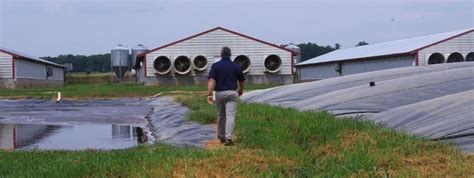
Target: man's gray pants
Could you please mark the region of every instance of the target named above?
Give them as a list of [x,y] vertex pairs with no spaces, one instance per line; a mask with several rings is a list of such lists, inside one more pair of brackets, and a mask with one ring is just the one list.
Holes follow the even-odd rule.
[[215,95],[215,100],[217,109],[218,117],[218,138],[223,139],[223,138],[232,140],[233,133],[235,125],[235,116],[237,108],[237,104],[239,97],[237,91],[233,90],[229,90],[225,91],[217,91]]

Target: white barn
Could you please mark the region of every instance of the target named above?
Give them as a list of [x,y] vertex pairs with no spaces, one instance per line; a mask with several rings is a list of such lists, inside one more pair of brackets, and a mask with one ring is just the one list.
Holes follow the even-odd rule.
[[427,65],[443,63],[474,61],[474,29],[467,29],[437,34],[413,38],[375,44],[345,49],[338,50],[307,60],[296,65],[298,75],[297,77],[299,81],[310,81],[365,72],[394,68],[413,66]]
[[8,88],[12,89],[17,88],[49,87],[55,87],[64,85],[64,75],[65,67],[61,65],[52,62],[15,51],[8,49],[0,47],[0,88]]
[[231,60],[241,65],[246,77],[248,83],[255,84],[266,84],[270,83],[281,84],[293,83],[293,52],[290,50],[255,38],[220,27],[217,27],[175,42],[153,49],[138,56],[138,60],[141,64],[138,70],[139,82],[143,82],[146,85],[199,85],[207,83],[207,76],[211,65],[215,62],[220,59],[220,51],[223,46],[227,46],[231,48],[232,52]]

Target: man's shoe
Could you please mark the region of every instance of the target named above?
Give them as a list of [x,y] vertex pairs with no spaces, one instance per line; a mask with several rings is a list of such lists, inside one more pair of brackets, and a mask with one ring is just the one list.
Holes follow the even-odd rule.
[[230,139],[226,139],[226,142],[225,140],[224,146],[230,146],[234,145],[233,141]]
[[225,138],[223,137],[219,137],[218,135],[218,139],[219,139],[221,143],[225,143]]

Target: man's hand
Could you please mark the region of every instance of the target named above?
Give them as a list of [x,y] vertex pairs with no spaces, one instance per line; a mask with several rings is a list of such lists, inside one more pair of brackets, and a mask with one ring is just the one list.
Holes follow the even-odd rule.
[[215,87],[215,85],[216,81],[212,78],[211,77],[208,81],[208,88],[207,92],[208,90],[207,94],[208,92],[207,98],[207,102],[212,105],[213,103],[214,105],[214,99],[212,93]]
[[243,89],[244,91],[245,85],[244,80],[240,80],[242,81],[239,81],[239,87],[238,94],[240,97],[243,93]]
[[207,102],[212,105],[214,104],[214,100],[212,96],[213,95],[208,95],[207,98]]

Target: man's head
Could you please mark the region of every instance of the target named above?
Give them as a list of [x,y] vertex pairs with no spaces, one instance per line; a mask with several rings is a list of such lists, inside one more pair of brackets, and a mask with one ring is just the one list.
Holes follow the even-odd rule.
[[225,46],[223,47],[222,48],[221,53],[221,57],[224,58],[230,58],[231,56],[231,49],[229,47]]

